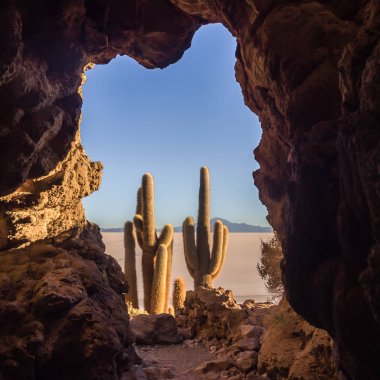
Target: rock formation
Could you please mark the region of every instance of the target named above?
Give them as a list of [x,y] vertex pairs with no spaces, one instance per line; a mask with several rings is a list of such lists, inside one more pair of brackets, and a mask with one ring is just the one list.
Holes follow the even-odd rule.
[[0,282],[0,378],[19,380],[28,379],[56,379],[60,380],[75,379],[118,379],[131,370],[131,364],[138,361],[132,345],[132,335],[128,326],[128,317],[123,299],[120,294],[127,291],[124,275],[116,261],[111,257],[105,254],[98,226],[88,224],[83,231],[66,237],[64,241],[33,243],[27,247],[1,252]]
[[269,314],[264,317],[263,322],[265,333],[264,333],[258,357],[258,371],[267,375],[269,379],[288,380],[304,379],[307,380],[344,380],[346,379],[337,366],[337,359],[336,350],[332,340],[325,331],[314,327],[309,324],[294,312],[285,299],[282,299],[279,305],[274,306],[271,310]]
[[193,291],[188,291],[185,302],[185,307],[177,316],[177,323],[183,335],[189,334],[193,341],[185,341],[205,344],[216,357],[195,368],[193,372],[203,379],[244,379],[307,380],[346,380],[337,366],[337,357],[333,343],[326,331],[313,327],[296,314],[283,298],[278,306],[271,303],[256,303],[252,300],[248,300],[240,305],[234,301],[232,292],[221,288],[215,289],[209,289],[200,287]]
[[[90,162],[81,147],[78,133],[81,104],[80,88],[85,67],[92,63],[106,63],[118,54],[127,54],[148,68],[164,67],[177,61],[189,46],[194,33],[203,24],[220,21],[237,38],[236,76],[241,86],[247,106],[260,117],[263,130],[262,139],[254,154],[261,167],[254,175],[261,199],[268,209],[270,223],[279,234],[284,250],[283,274],[287,296],[295,310],[316,326],[326,329],[336,341],[344,369],[351,378],[368,380],[379,378],[380,259],[379,93],[380,70],[379,5],[378,0],[304,0],[240,0],[146,0],[114,1],[62,0],[46,2],[4,0],[0,5],[0,37],[2,46],[0,64],[0,268],[10,268],[0,280],[2,306],[0,315],[13,308],[12,322],[25,320],[36,323],[43,317],[46,346],[36,353],[36,344],[22,345],[17,332],[3,322],[0,347],[7,352],[8,364],[0,363],[0,370],[5,378],[9,368],[34,369],[34,378],[47,378],[53,361],[61,356],[53,356],[52,339],[56,339],[55,348],[86,335],[87,327],[78,321],[75,329],[67,329],[65,335],[54,335],[58,324],[74,323],[69,315],[85,300],[97,309],[100,320],[109,316],[108,297],[90,297],[81,277],[85,271],[74,265],[73,256],[93,273],[103,273],[102,243],[92,234],[78,239],[75,255],[62,247],[75,236],[82,236],[88,230],[80,199],[97,189],[100,179],[100,164]],[[75,280],[63,298],[66,310],[40,317],[36,308],[38,291],[22,282],[16,264],[42,260],[37,278],[29,268],[22,281],[32,281],[33,287],[45,276],[50,276],[48,284],[53,284],[62,277],[49,269],[57,250],[65,250],[63,261]],[[96,339],[102,352],[111,347],[120,359],[128,347],[127,332],[116,333],[127,317],[121,312],[112,314],[112,322],[98,331]],[[119,300],[124,284],[115,267],[110,266],[103,276],[94,275],[92,289],[99,289]],[[77,364],[83,371],[95,362],[93,370],[103,371],[103,361],[86,352],[85,359]],[[117,378],[132,355],[114,363],[112,378]],[[21,331],[26,340],[32,342],[38,329]],[[21,352],[9,352],[10,343],[15,340]],[[52,246],[52,255],[37,247],[42,244]],[[55,286],[49,285],[46,296],[54,298]],[[84,260],[89,249],[99,253]],[[118,340],[118,344],[110,344],[110,334]],[[6,277],[14,272],[14,280]],[[84,309],[83,318],[89,318]]]

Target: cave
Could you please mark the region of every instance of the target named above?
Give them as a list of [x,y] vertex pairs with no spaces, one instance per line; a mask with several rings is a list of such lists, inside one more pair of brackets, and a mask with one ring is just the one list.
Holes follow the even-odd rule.
[[295,1],[233,0],[178,0],[10,1],[0,4],[2,50],[0,56],[0,293],[0,372],[3,379],[124,379],[138,359],[135,355],[122,295],[128,287],[120,267],[106,254],[98,227],[86,220],[80,199],[99,188],[102,165],[89,160],[81,146],[79,128],[82,101],[81,90],[85,69],[91,64],[106,64],[118,54],[128,55],[147,68],[164,68],[180,59],[198,28],[208,23],[222,23],[237,40],[235,76],[242,89],[246,105],[260,118],[263,134],[254,156],[261,166],[253,175],[261,200],[268,209],[268,221],[280,237],[285,256],[282,269],[287,298],[295,310],[311,324],[327,330],[336,343],[342,368],[350,379],[378,379],[380,375],[380,339],[379,328],[380,306],[380,233],[379,118],[380,44],[379,40],[380,4],[374,0]]

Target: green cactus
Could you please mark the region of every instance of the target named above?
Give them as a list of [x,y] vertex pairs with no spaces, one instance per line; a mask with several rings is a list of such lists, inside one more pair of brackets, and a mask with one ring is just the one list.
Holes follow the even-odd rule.
[[[168,298],[170,283],[170,278],[172,255],[173,250],[172,245],[174,232],[173,227],[169,224],[164,227],[159,238],[157,236],[155,223],[154,202],[154,181],[151,174],[145,173],[142,179],[142,185],[138,192],[137,201],[136,214],[134,218],[134,224],[136,231],[137,240],[142,250],[142,264],[144,297],[144,309],[151,313],[155,313],[157,309],[157,305],[162,305],[159,309],[167,312],[168,308]],[[162,251],[161,244],[166,250],[166,254],[159,254],[166,256],[165,272],[159,270],[160,276],[164,276],[164,280],[156,278],[157,256],[159,250]],[[157,289],[157,283],[161,284],[165,284],[163,293]],[[164,298],[157,301],[156,296]],[[154,306],[154,311],[151,307]],[[153,292],[153,285],[155,288]]]
[[133,231],[133,222],[127,221],[124,226],[124,236],[125,258],[124,271],[129,287],[128,292],[125,297],[125,301],[132,304],[133,308],[138,309],[138,294],[137,289],[136,266],[135,241]]
[[210,236],[210,196],[209,173],[207,167],[202,167],[200,173],[199,205],[198,212],[198,222],[197,226],[196,243],[195,240],[195,227],[193,217],[186,218],[183,224],[183,234],[185,257],[186,264],[189,271],[194,280],[194,287],[202,286],[207,287],[212,287],[213,281],[219,274],[224,263],[228,244],[228,229],[220,220],[216,221],[214,228],[213,245],[211,253],[209,244]]
[[173,306],[176,313],[180,309],[184,308],[184,303],[186,295],[186,286],[185,282],[183,278],[180,277],[175,279],[173,286],[173,297],[172,295],[173,301]]

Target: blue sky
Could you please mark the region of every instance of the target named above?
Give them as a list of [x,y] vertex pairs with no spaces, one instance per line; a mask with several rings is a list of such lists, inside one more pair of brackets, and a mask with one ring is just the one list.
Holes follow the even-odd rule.
[[244,104],[241,90],[235,79],[234,72],[236,40],[221,25],[210,25],[202,28],[196,33],[191,47],[179,62],[165,69],[148,70],[126,56],[118,57],[106,65],[98,65],[86,73],[87,81],[84,87],[84,98],[82,128],[82,142],[89,157],[94,161],[102,161],[104,165],[101,189],[84,200],[87,218],[103,227],[119,227],[134,216],[136,191],[145,172],[151,172],[155,179],[155,203],[157,227],[168,223],[179,226],[187,215],[196,217],[198,205],[199,170],[202,165],[209,166],[211,182],[211,215],[225,218],[234,222],[244,222],[257,225],[267,225],[265,207],[261,205],[251,174],[259,166],[253,157],[253,150],[259,143],[261,131],[257,117]]

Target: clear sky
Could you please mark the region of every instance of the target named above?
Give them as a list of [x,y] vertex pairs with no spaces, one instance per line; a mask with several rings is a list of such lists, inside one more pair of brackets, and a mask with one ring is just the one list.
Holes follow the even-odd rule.
[[257,117],[244,104],[241,90],[235,79],[234,70],[236,41],[221,25],[210,25],[202,28],[196,33],[190,48],[179,62],[165,69],[148,70],[126,56],[118,57],[106,65],[98,65],[86,73],[87,81],[84,87],[84,100],[82,126],[82,142],[89,157],[94,161],[102,161],[104,165],[101,189],[84,200],[87,218],[102,227],[120,227],[134,216],[136,192],[145,172],[151,172],[155,179],[155,200],[156,220],[158,228],[167,223],[179,226],[188,215],[197,216],[199,179],[199,168],[204,165],[209,166],[211,186],[211,215],[221,217],[232,221],[266,226],[266,208],[261,205],[251,174],[259,166],[253,157],[253,150],[259,143],[261,131]]

